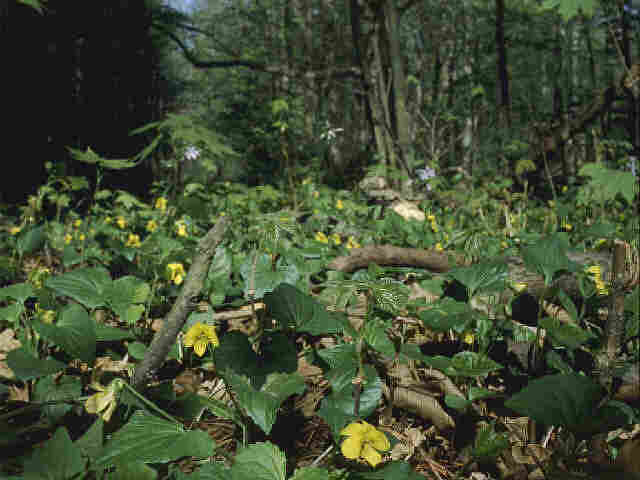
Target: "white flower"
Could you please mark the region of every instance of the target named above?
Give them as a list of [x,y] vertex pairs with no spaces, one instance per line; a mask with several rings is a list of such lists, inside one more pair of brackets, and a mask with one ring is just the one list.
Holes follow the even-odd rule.
[[199,157],[200,153],[200,152],[197,148],[193,146],[190,146],[185,150],[184,157],[187,160],[195,160]]

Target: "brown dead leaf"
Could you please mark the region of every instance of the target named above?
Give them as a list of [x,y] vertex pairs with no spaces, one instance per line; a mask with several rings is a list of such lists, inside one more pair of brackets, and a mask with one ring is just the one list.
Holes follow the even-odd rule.
[[20,401],[29,402],[29,390],[27,385],[21,388],[16,386],[9,386],[9,401]]
[[195,370],[191,369],[187,369],[177,376],[174,380],[174,390],[178,396],[188,392],[193,393],[197,393],[202,380],[202,378],[199,372]]
[[620,468],[627,473],[640,477],[640,436],[636,436],[635,438],[625,442],[621,448],[615,462],[616,466]]
[[[21,343],[14,338],[14,330],[10,329],[6,329],[0,333],[0,355],[7,353],[11,351],[20,347]],[[3,357],[0,356],[0,358],[5,358]]]

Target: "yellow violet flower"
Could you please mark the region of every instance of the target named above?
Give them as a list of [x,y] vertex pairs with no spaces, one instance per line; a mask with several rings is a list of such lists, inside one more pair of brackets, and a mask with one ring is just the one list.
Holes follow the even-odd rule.
[[474,336],[472,333],[468,332],[464,335],[463,340],[463,342],[468,344],[471,345],[474,343]]
[[513,289],[517,291],[517,292],[521,292],[525,290],[527,288],[527,284],[523,282],[519,282],[521,283],[516,283],[512,285]]
[[173,283],[177,285],[181,284],[184,279],[185,273],[183,265],[180,263],[171,263],[167,265],[168,272],[169,270],[170,279]]
[[432,222],[435,220],[435,216],[431,214],[430,213],[427,217],[427,221],[428,219],[431,223]]
[[78,239],[81,241],[84,241],[86,237],[85,238],[85,234],[82,233],[78,235]]
[[157,228],[158,227],[157,223],[153,220],[149,220],[147,223],[146,228],[146,230],[150,232],[154,232]]
[[357,248],[361,248],[361,245],[355,240],[353,236],[350,236],[347,241],[347,244],[344,246],[348,249]]
[[167,204],[167,200],[163,197],[158,197],[160,198],[156,199],[155,206],[155,208],[160,210],[164,212],[166,210]]
[[116,222],[119,227],[119,228],[124,229],[126,226],[126,221],[123,216],[119,216],[118,218],[117,216]]
[[604,244],[605,244],[607,240],[604,238],[599,238],[599,239],[595,241],[594,245],[595,247],[599,247]]
[[11,235],[17,235],[22,229],[22,227],[13,227],[9,229]]
[[126,246],[131,247],[140,247],[141,244],[140,241],[139,235],[131,233],[130,233],[128,237],[128,239],[126,243]]
[[82,220],[80,219],[76,219],[74,222],[74,227],[80,227],[82,224]]
[[110,224],[112,222],[112,218],[109,216],[105,217],[105,221],[104,219],[105,224]]
[[225,213],[224,211],[220,213],[221,216],[225,216],[226,215],[226,211]]
[[201,357],[204,355],[208,344],[212,344],[215,348],[220,344],[214,327],[209,325],[198,322],[189,329],[184,338],[184,345],[187,347],[193,347],[196,354]]
[[188,235],[186,227],[186,224],[182,221],[177,221],[175,222],[175,226],[177,229],[177,235],[182,237],[186,237]]
[[324,233],[322,232],[317,232],[315,236],[316,241],[323,243],[328,243],[328,239]]
[[114,379],[108,387],[105,387],[100,384],[95,382],[90,385],[94,390],[98,390],[98,392],[87,399],[85,403],[85,408],[88,413],[93,414],[100,414],[102,411],[101,417],[107,422],[109,421],[117,405],[117,396],[123,387],[121,379]]
[[596,285],[596,289],[600,295],[607,295],[609,292],[606,284],[603,280],[601,274],[601,269],[599,265],[595,265],[587,268],[586,270],[591,276]]
[[333,233],[331,236],[331,238],[336,245],[340,245],[342,243],[341,240],[340,235],[336,233]]
[[565,184],[562,188],[562,193],[566,193],[568,189],[568,188]]
[[66,234],[64,238],[65,244],[70,244],[73,238],[71,234]]
[[338,199],[336,203],[336,208],[340,210],[344,208],[344,207],[343,203],[341,199]]
[[374,467],[383,460],[379,451],[385,451],[390,449],[390,445],[389,441],[385,435],[373,426],[364,421],[352,423],[343,429],[339,434],[349,437],[342,442],[341,450],[344,456],[349,459],[363,459]]

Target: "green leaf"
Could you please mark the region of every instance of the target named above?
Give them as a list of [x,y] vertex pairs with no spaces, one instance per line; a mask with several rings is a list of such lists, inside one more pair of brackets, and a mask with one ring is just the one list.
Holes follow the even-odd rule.
[[460,412],[465,412],[468,407],[473,403],[461,396],[447,394],[444,399],[447,406],[456,410]]
[[467,303],[463,302],[459,302],[449,297],[445,297],[435,302],[428,309],[419,312],[419,316],[426,328],[436,332],[447,332],[452,329],[458,333],[466,331],[473,320],[473,311]]
[[79,359],[92,365],[96,355],[96,339],[95,326],[93,321],[83,307],[77,304],[70,304],[61,312],[59,321],[54,325],[35,320],[33,322],[33,327],[42,337],[58,346],[75,359]]
[[18,252],[22,255],[34,252],[42,247],[46,238],[44,226],[38,226],[23,233],[18,237],[16,245]]
[[477,377],[486,375],[493,371],[504,368],[502,366],[485,355],[474,352],[466,351],[457,354],[452,358],[451,365],[455,370],[458,376]]
[[[33,399],[37,402],[45,402],[63,400],[72,400],[81,396],[82,392],[82,384],[78,378],[64,375],[59,379],[55,379],[51,376],[40,379],[35,386]],[[43,410],[48,417],[52,424],[58,423],[66,413],[72,409],[73,405],[66,403],[58,403],[60,404],[44,405]]]
[[5,320],[9,322],[14,323],[18,322],[21,314],[25,311],[25,309],[22,303],[15,303],[2,308],[0,308],[0,320]]
[[128,351],[131,356],[137,360],[142,360],[147,352],[147,347],[143,343],[135,341],[129,344],[128,347]]
[[564,346],[572,350],[579,348],[584,343],[595,337],[595,335],[588,331],[583,329],[577,325],[572,323],[563,323],[556,319],[545,317],[539,320],[539,326],[547,330],[554,346]]
[[522,248],[522,257],[528,269],[539,273],[544,277],[545,285],[550,286],[554,276],[557,272],[570,269],[569,260],[567,256],[568,242],[565,235],[557,234],[539,240],[539,242],[535,245]]
[[48,278],[45,282],[45,286],[54,290],[59,294],[68,296],[81,303],[90,309],[94,309],[100,306],[104,306],[106,301],[104,294],[105,290],[111,283],[111,279],[109,273],[106,269],[99,267],[88,267],[53,277]]
[[254,444],[239,450],[234,459],[234,464],[232,468],[232,480],[286,480],[286,459],[284,453],[274,445],[269,442]]
[[339,333],[343,331],[345,320],[342,315],[327,311],[324,306],[310,296],[305,294],[292,285],[283,282],[275,288],[273,292],[265,295],[264,301],[272,316],[284,326],[294,326],[298,332],[307,332],[313,335],[318,335],[326,333]]
[[102,324],[98,324],[95,326],[96,338],[97,341],[118,341],[120,340],[134,338],[133,332],[120,329]]
[[546,425],[562,426],[575,433],[588,433],[590,420],[596,412],[596,408],[604,394],[603,388],[590,378],[576,374],[557,374],[540,378],[529,383],[529,385],[506,401],[505,406]]
[[149,414],[139,409],[132,416],[128,423],[114,434],[93,466],[95,468],[126,462],[165,463],[186,456],[207,457],[213,454],[215,447],[215,443],[204,431],[198,430],[185,431],[182,425],[164,420]]
[[478,291],[490,291],[501,290],[504,288],[505,282],[508,276],[508,268],[506,263],[501,261],[491,261],[472,265],[467,267],[457,268],[449,272],[450,275],[468,288],[469,292],[469,297],[473,297]]
[[227,468],[222,463],[211,462],[213,463],[206,463],[197,470],[189,475],[188,478],[186,476],[180,477],[180,480],[232,480],[231,469]]
[[[244,285],[245,291],[255,287],[255,298],[262,298],[266,292],[271,292],[280,284],[285,282],[291,284],[295,284],[300,276],[295,265],[283,265],[280,261],[276,266],[276,271],[273,270],[272,261],[270,255],[264,254],[258,256],[255,266],[255,276],[254,273],[254,255],[249,255],[239,269],[244,281]],[[254,281],[251,280],[255,277]]]
[[494,429],[493,425],[479,429],[477,434],[474,447],[471,454],[476,458],[485,461],[496,457],[504,450],[509,447],[510,443],[507,434],[497,433]]
[[25,282],[7,286],[0,289],[0,300],[3,300],[7,298],[11,298],[16,300],[21,303],[23,303],[30,297],[36,296],[32,284]]
[[144,463],[143,462],[127,461],[125,462],[119,462],[115,464],[115,472],[108,473],[108,480],[154,480],[158,477],[158,472]]
[[579,171],[579,175],[584,176],[591,176],[592,180],[583,188],[589,188],[596,200],[601,203],[613,200],[619,194],[631,205],[636,194],[635,187],[637,180],[630,171],[628,172],[606,168],[602,163],[596,163],[592,162],[584,165]]
[[41,448],[35,449],[32,456],[24,461],[24,471],[23,478],[26,480],[67,480],[79,474],[84,468],[84,463],[79,451],[74,447],[67,431],[64,427],[60,427],[56,431],[52,438],[45,443]]
[[104,420],[99,416],[92,425],[74,444],[75,448],[79,449],[84,457],[88,457],[91,461],[95,460],[99,455],[102,449],[103,443],[103,432]]
[[328,470],[322,468],[312,467],[304,467],[296,469],[291,480],[329,480],[329,474]]
[[577,16],[581,11],[588,17],[593,16],[596,7],[595,0],[545,0],[543,4],[543,9],[552,9],[558,7],[559,12],[565,22]]
[[42,3],[41,0],[17,0],[21,3],[29,6],[37,11],[41,14],[43,13]]
[[267,380],[259,391],[255,390],[245,378],[230,372],[226,377],[238,398],[239,403],[254,421],[265,433],[269,434],[275,422],[277,411],[284,400],[293,394],[301,394],[305,388],[304,380],[298,373],[290,374],[274,373],[267,376]]
[[390,339],[386,332],[387,327],[383,321],[379,319],[375,319],[367,322],[363,327],[362,334],[367,344],[377,351],[388,357],[393,357],[396,353],[394,344]]
[[66,364],[53,359],[41,360],[33,356],[22,347],[11,351],[7,355],[7,363],[9,367],[14,373],[18,379],[25,381],[56,373],[66,368]]

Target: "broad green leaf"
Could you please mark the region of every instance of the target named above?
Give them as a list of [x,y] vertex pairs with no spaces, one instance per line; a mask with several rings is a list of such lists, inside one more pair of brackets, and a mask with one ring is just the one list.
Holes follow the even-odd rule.
[[140,342],[136,341],[135,342],[129,343],[127,349],[128,347],[128,352],[131,356],[137,360],[142,360],[147,352],[147,346]]
[[451,395],[447,394],[444,399],[447,406],[456,410],[460,412],[464,412],[472,403],[471,401],[466,399],[463,397],[456,395]]
[[284,453],[274,445],[269,442],[250,445],[238,451],[234,458],[234,464],[231,471],[231,476],[232,480],[286,480],[286,459]]
[[539,240],[537,244],[522,248],[522,257],[528,269],[539,273],[544,277],[545,285],[550,286],[556,273],[563,270],[569,270],[570,267],[567,255],[568,243],[565,235],[557,234]]
[[66,429],[60,426],[52,437],[40,448],[35,449],[33,455],[24,461],[24,471],[23,478],[26,480],[67,480],[81,473],[84,468],[84,462],[78,449],[74,448],[73,444]]
[[98,324],[95,326],[96,338],[97,341],[118,341],[120,340],[134,338],[135,335],[130,331],[120,329],[102,324]]
[[424,480],[424,476],[413,471],[411,465],[405,461],[393,461],[386,463],[382,466],[374,471],[367,472],[366,477],[371,480],[393,480],[397,479],[408,480]]
[[552,342],[556,346],[564,346],[572,350],[579,348],[584,343],[595,337],[593,333],[583,329],[576,324],[570,323],[563,323],[558,320],[549,317],[545,317],[539,320],[539,326],[547,330]]
[[132,416],[128,423],[114,434],[93,466],[95,468],[126,462],[165,463],[186,456],[207,457],[213,454],[215,447],[215,443],[206,432],[199,430],[185,431],[183,426],[154,416],[138,409]]
[[66,368],[66,364],[53,359],[49,359],[41,360],[33,356],[22,347],[11,351],[7,355],[7,364],[14,373],[18,379],[25,381],[56,373]]
[[30,283],[26,282],[21,283],[13,284],[6,287],[0,288],[0,300],[3,300],[7,298],[11,298],[21,303],[25,302],[27,298],[35,296],[35,293],[33,287]]
[[377,351],[388,357],[393,357],[395,354],[395,347],[386,332],[386,325],[380,319],[375,319],[366,323],[363,327],[362,333],[367,344]]
[[602,163],[596,163],[592,162],[584,165],[579,171],[579,175],[592,177],[591,181],[584,187],[590,189],[598,202],[602,203],[613,200],[619,194],[631,205],[636,194],[635,188],[637,180],[632,173],[623,171],[606,168]]
[[226,467],[221,463],[213,462],[211,463],[206,463],[199,468],[199,469],[187,476],[179,477],[178,480],[232,480],[231,469]]
[[575,433],[581,432],[588,423],[589,419],[594,416],[597,405],[605,394],[602,387],[588,377],[576,374],[557,374],[543,377],[532,381],[529,385],[506,401],[505,406],[546,425],[562,426]]
[[238,398],[239,403],[253,420],[265,433],[269,434],[275,422],[278,408],[291,394],[301,394],[305,388],[304,379],[297,373],[291,374],[273,373],[267,376],[266,382],[258,392],[250,384],[246,378],[230,373],[227,378]]
[[145,282],[132,276],[125,276],[114,281],[105,287],[103,294],[107,304],[121,319],[131,325],[135,323],[145,309],[143,305],[133,305],[144,303],[148,297],[150,290],[149,285]]
[[327,469],[314,467],[304,467],[296,469],[291,480],[329,480],[329,473]]
[[282,283],[275,288],[273,292],[265,295],[264,300],[272,317],[278,321],[284,326],[294,326],[298,332],[307,332],[313,335],[318,335],[326,333],[341,333],[344,327],[345,319],[341,315],[334,312],[328,312],[325,307],[312,298],[288,283]]
[[45,282],[45,286],[52,289],[61,295],[65,295],[70,297],[89,308],[92,309],[105,305],[104,291],[111,283],[111,279],[109,273],[106,269],[98,267],[88,267],[53,277],[48,278]]
[[594,14],[596,6],[595,0],[545,0],[542,6],[545,9],[552,9],[558,7],[558,10],[565,22],[577,16],[581,12],[590,18]]
[[104,420],[99,416],[88,430],[78,439],[74,443],[74,447],[80,450],[83,456],[88,458],[92,461],[97,458],[102,450],[103,444],[103,434]]
[[155,480],[159,473],[154,469],[142,462],[128,461],[122,462],[116,463],[115,467],[115,471],[111,472],[106,476],[107,480]]
[[[378,407],[382,396],[382,382],[376,371],[372,366],[367,364],[364,368],[365,372],[364,379],[360,396],[359,415],[361,418],[365,418],[372,414],[374,410]],[[356,370],[352,369],[349,376],[343,384],[345,386],[340,390],[332,388],[332,393],[325,399],[332,403],[334,407],[340,411],[345,419],[354,415],[354,401],[353,397],[354,387],[352,383]]]
[[472,297],[479,291],[503,290],[508,275],[508,268],[506,263],[501,261],[491,261],[476,264],[466,267],[456,268],[449,272],[452,277],[467,287],[469,291],[469,297]]
[[[33,400],[37,402],[45,402],[61,400],[73,400],[79,398],[82,393],[82,385],[79,378],[65,375],[58,379],[55,379],[51,376],[44,377],[37,382],[34,391]],[[71,403],[59,403],[55,404],[46,405],[42,408],[52,424],[57,424],[67,412],[71,410],[73,406]]]
[[454,300],[453,298],[446,297],[436,302],[426,310],[419,312],[419,316],[426,328],[436,332],[446,332],[453,330],[458,333],[464,332],[473,320],[473,311],[467,303]]
[[15,303],[2,308],[0,308],[0,320],[5,320],[11,323],[15,323],[19,321],[20,316],[25,310],[25,309],[22,303]]
[[485,461],[489,459],[497,457],[501,452],[510,446],[510,443],[507,434],[501,433],[497,433],[492,425],[480,429],[476,436],[474,447],[471,454],[477,459]]
[[43,13],[43,9],[42,5],[44,2],[44,0],[17,0],[21,3],[29,6],[37,11],[41,14]]
[[70,304],[61,312],[59,321],[55,324],[48,324],[34,319],[33,324],[34,329],[44,338],[60,347],[68,354],[75,359],[79,359],[92,365],[96,355],[96,341],[95,324],[83,307],[77,304]]
[[258,259],[255,263],[255,273],[254,270],[254,255],[249,255],[239,269],[240,273],[244,280],[244,286],[245,292],[255,287],[255,298],[262,298],[266,292],[271,292],[280,284],[285,282],[291,284],[295,284],[300,276],[295,265],[283,265],[281,261],[277,263],[275,271],[273,269],[271,256],[266,254],[258,255]]
[[504,368],[502,366],[485,355],[483,355],[475,352],[465,351],[457,354],[452,358],[451,365],[455,370],[457,376],[477,377],[486,375],[493,371]]
[[31,229],[20,234],[17,240],[16,246],[21,256],[35,251],[39,249],[43,246],[45,239],[45,230],[44,226],[39,226]]

